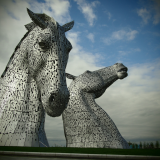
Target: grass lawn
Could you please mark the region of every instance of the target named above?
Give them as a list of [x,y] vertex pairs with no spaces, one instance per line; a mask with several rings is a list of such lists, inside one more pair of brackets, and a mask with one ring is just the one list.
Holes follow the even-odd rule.
[[141,155],[156,156],[160,156],[160,149],[119,149],[101,148],[75,148],[57,147],[24,147],[14,147],[0,146],[0,151],[16,151],[33,152],[48,152],[65,153],[72,153],[89,154],[106,154],[129,155]]

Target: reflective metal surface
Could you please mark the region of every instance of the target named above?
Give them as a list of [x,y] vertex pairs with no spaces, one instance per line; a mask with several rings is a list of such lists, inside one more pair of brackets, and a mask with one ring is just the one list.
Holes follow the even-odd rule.
[[[84,73],[77,77],[70,74],[66,74],[67,77],[73,80],[69,87],[70,99],[67,107],[64,111],[62,115],[63,119],[64,131],[66,139],[67,147],[81,147],[86,148],[84,147],[105,148],[120,148],[129,149],[129,145],[126,141],[121,135],[115,124],[108,114],[95,102],[95,98],[99,97],[104,93],[107,88],[117,80],[127,77],[127,67],[120,63],[117,63],[112,66],[101,69],[93,72],[89,71],[84,72]],[[107,106],[107,101],[106,104]]]
[[61,26],[52,18],[44,14],[36,14],[27,9],[29,15],[33,22],[26,25],[25,26],[28,31],[24,36],[16,47],[0,79],[0,146],[21,146],[44,147],[49,146],[44,129],[45,117],[45,113],[53,117],[60,116],[64,110],[69,99],[69,94],[66,83],[65,69],[67,64],[69,52],[72,48],[70,43],[65,36],[65,32],[69,30],[73,27],[74,23],[73,21],[62,26]]

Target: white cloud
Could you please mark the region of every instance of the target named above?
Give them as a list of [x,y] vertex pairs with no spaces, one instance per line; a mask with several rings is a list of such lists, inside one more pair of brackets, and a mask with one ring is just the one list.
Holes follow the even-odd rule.
[[118,30],[120,31],[113,32],[111,38],[117,40],[125,39],[129,40],[133,40],[135,37],[135,35],[139,32],[135,30],[126,31],[124,30]]
[[123,56],[128,54],[129,53],[131,52],[129,51],[118,51],[120,54],[121,55]]
[[110,20],[112,16],[110,12],[108,11],[103,12],[106,13],[108,16],[109,21]]
[[94,9],[93,8],[97,6],[100,2],[98,1],[94,1],[90,3],[87,3],[86,0],[73,0],[79,5],[79,9],[84,15],[88,22],[90,26],[93,26],[93,23],[95,19],[96,21],[97,17],[94,12]]
[[45,0],[48,7],[49,6],[50,6],[52,10],[53,12],[54,10],[54,15],[57,16],[62,16],[63,14],[63,16],[67,14],[69,14],[69,9],[70,5],[69,1],[63,0],[53,0],[55,1],[51,0]]
[[121,30],[113,32],[110,37],[104,38],[103,41],[105,44],[109,45],[114,42],[118,40],[128,40],[129,41],[134,39],[136,35],[137,33],[138,35],[138,31],[129,29],[127,30]]
[[[0,20],[1,24],[0,35],[0,46],[1,50],[0,57],[0,63],[4,64],[6,65],[16,46],[19,42],[20,40],[27,31],[24,26],[26,24],[30,22],[31,21],[27,13],[26,6],[28,9],[29,5],[27,2],[23,1],[19,1],[19,3],[16,3],[17,1],[15,3],[12,1],[1,1],[0,10]],[[5,66],[3,66],[0,69],[1,74],[5,68]]]
[[126,33],[126,36],[128,40],[133,40],[138,32],[139,31],[133,30],[131,31]]
[[108,27],[108,25],[104,24],[99,26],[105,27]]
[[94,34],[90,33],[87,35],[87,37],[90,41],[91,40],[92,43],[94,43]]
[[128,55],[128,54],[136,52],[140,52],[142,50],[139,48],[133,48],[135,49],[131,48],[130,50],[124,51],[123,50],[119,51],[118,52],[120,56]]
[[127,33],[125,32],[127,31],[122,30],[118,30],[120,31],[113,32],[111,38],[116,40],[120,40],[124,38],[124,35],[125,37]]
[[85,51],[82,46],[79,45],[80,39],[80,32],[75,32],[69,31],[66,36],[71,43],[73,47],[69,55],[69,60],[67,65],[66,72],[70,72],[69,73],[78,75],[81,74],[87,70],[95,70],[99,67],[96,67],[96,64],[97,60],[101,58],[98,54],[96,55],[91,54],[93,53],[87,52]]
[[138,15],[142,18],[144,24],[147,24],[149,20],[151,17],[149,10],[148,12],[146,8],[142,9],[144,8],[141,9],[138,9],[137,11]]
[[102,40],[106,45],[110,45],[112,42],[111,38],[102,38]]
[[139,48],[135,48],[134,51],[136,52],[140,52],[142,50]]
[[32,8],[35,13],[41,12],[46,14],[52,17],[59,23],[62,25],[72,20],[71,19],[69,12],[70,4],[68,0],[45,0],[45,3],[40,3],[36,1],[32,1],[30,2],[31,10]]
[[93,1],[92,3],[91,1],[91,6],[94,7],[95,7],[99,4],[101,3],[98,1]]
[[79,27],[81,27],[85,25],[86,24],[82,23],[76,22],[76,25]]
[[137,14],[142,18],[143,22],[143,24],[148,24],[149,20],[153,21],[153,24],[156,25],[160,22],[160,1],[158,0],[152,0],[153,3],[151,5],[147,6],[149,8],[145,9],[147,8],[142,8],[137,10]]

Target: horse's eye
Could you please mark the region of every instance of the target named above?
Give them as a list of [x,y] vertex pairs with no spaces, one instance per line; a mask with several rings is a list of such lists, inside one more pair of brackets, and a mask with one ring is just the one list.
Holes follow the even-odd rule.
[[46,44],[43,42],[39,42],[40,47],[45,48]]
[[43,42],[39,42],[40,49],[41,48],[47,50],[45,49],[49,49],[49,47],[50,47],[48,43]]

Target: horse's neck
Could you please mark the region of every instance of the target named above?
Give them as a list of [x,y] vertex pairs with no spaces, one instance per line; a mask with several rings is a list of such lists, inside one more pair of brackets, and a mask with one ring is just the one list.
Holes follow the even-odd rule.
[[[2,79],[2,81],[0,85],[0,102],[1,100],[0,109],[1,107],[0,113],[0,117],[2,116],[5,111],[12,111],[12,110],[16,112],[16,111],[23,116],[28,113],[30,115],[34,115],[32,116],[37,117],[38,121],[44,123],[44,120],[45,116],[43,107],[40,101],[39,100],[40,96],[40,92],[38,90],[37,86],[36,81],[25,73],[25,75],[23,72],[23,75],[19,74],[19,71],[12,71],[9,69],[6,74]],[[20,120],[18,119],[17,119],[18,121]]]
[[115,124],[109,115],[95,102],[95,95],[91,93],[91,94],[86,93],[85,98],[85,102],[86,106],[89,106],[85,108],[87,108],[87,112],[89,112],[92,116],[93,117],[95,118],[96,116],[95,122],[97,122],[102,125],[99,125],[104,129],[108,127],[107,124],[111,126],[112,126],[112,130],[114,127],[115,131],[116,129],[118,133],[119,132]]
[[[80,101],[80,103],[76,103],[76,99],[72,97],[70,98],[69,105],[66,110],[67,111],[67,109],[72,111],[72,113],[77,114],[85,112],[90,116],[93,117],[89,120],[95,123],[101,124],[100,125],[100,127],[104,129],[104,130],[108,128],[108,126],[114,128],[119,134],[119,132],[115,124],[108,114],[95,102],[95,95],[92,93],[84,93],[83,91],[83,94],[79,94],[79,96],[77,96],[78,101]],[[91,123],[86,121],[85,123],[89,124]],[[66,113],[64,112],[66,115],[67,113],[66,111]],[[81,124],[80,122],[79,124]]]
[[[73,95],[73,91],[70,91],[70,99],[69,104],[67,108],[68,109],[75,110],[75,112],[87,112],[93,115],[93,116],[96,115],[96,117],[103,118],[98,114],[103,114],[105,115],[104,119],[110,119],[109,115],[96,103],[95,98],[95,94],[93,93],[87,93],[83,92],[78,94]],[[75,103],[78,102],[80,103]]]
[[94,110],[98,107],[99,108],[98,104],[95,102],[95,94],[93,93],[84,93],[84,96],[83,101],[87,107],[87,110],[90,111],[94,112]]
[[80,91],[74,92],[74,90],[71,90],[70,93],[69,108],[71,107],[72,109],[78,111],[76,112],[83,111],[87,111],[92,110],[90,109],[95,107],[93,106],[97,106],[97,105],[94,99],[95,95],[92,93],[78,92]]
[[[26,93],[29,88],[29,83],[26,83],[32,80],[31,79],[28,75],[28,61],[26,49],[22,44],[20,48],[18,48],[9,64],[8,63],[6,72],[3,78],[1,78],[0,88],[1,93],[0,94],[0,100],[4,101],[2,100],[6,98],[7,98],[6,103],[10,104],[11,99],[15,98],[14,103],[21,101],[22,99],[25,100],[26,98]],[[2,104],[1,107],[4,108],[5,106],[2,107]]]

